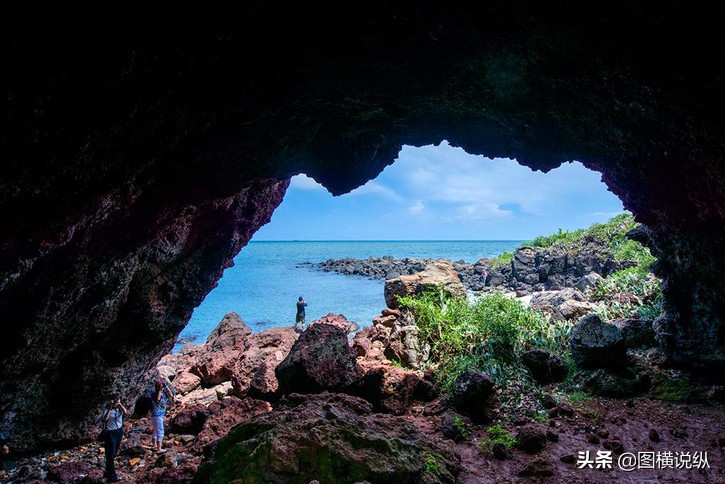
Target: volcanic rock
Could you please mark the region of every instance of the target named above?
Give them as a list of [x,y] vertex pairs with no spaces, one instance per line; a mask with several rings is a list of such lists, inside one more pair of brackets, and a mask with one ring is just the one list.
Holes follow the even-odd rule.
[[211,459],[199,469],[198,482],[229,482],[241,478],[254,482],[305,482],[387,482],[394,478],[395,482],[421,482],[432,458],[436,466],[435,482],[454,482],[459,471],[458,460],[452,446],[432,439],[402,417],[380,414],[371,414],[371,405],[365,401],[351,396],[338,394],[300,395],[293,394],[282,401],[280,408],[274,412],[260,416],[234,428],[218,445]]
[[196,357],[196,363],[192,369],[193,372],[200,376],[204,385],[211,386],[216,385],[231,379],[234,366],[240,354],[244,351],[247,338],[251,334],[251,330],[236,313],[228,313],[220,322],[208,337],[206,342],[201,351]]
[[469,417],[474,423],[484,423],[491,420],[492,399],[494,395],[494,382],[490,377],[481,373],[471,370],[467,370],[459,375],[456,379],[449,397],[449,402],[452,407],[462,414]]
[[192,404],[185,407],[170,420],[169,425],[169,432],[179,434],[191,434],[196,435],[201,431],[210,414],[208,407],[202,404]]
[[624,340],[621,332],[615,325],[603,322],[597,314],[591,314],[581,319],[571,330],[571,342],[572,356],[579,367],[586,368],[620,367],[626,364],[626,350]]
[[656,335],[654,329],[652,320],[638,319],[620,319],[611,322],[621,331],[627,348],[651,348],[656,346]]
[[547,429],[543,426],[535,424],[528,424],[518,429],[516,437],[517,447],[527,453],[534,454],[544,449],[547,442]]
[[530,304],[534,308],[551,315],[552,320],[556,321],[560,321],[577,319],[591,312],[592,304],[586,301],[585,297],[578,289],[570,288],[566,288],[558,291],[547,291],[537,292],[532,296]]
[[356,362],[356,354],[348,344],[346,333],[339,327],[327,324],[317,324],[309,327],[299,338],[295,343],[287,356],[274,370],[279,383],[279,389],[281,393],[311,393],[326,390],[339,390],[348,388],[359,379],[359,374]]
[[297,339],[297,334],[292,327],[279,327],[252,334],[247,340],[247,346],[236,362],[232,376],[232,383],[235,395],[241,398],[248,395],[255,398],[274,400],[278,395],[278,382],[275,373],[275,369],[286,357]]
[[255,417],[272,411],[272,407],[268,402],[249,398],[240,399],[236,397],[228,397],[209,407],[210,415],[204,423],[195,443],[195,449],[199,451],[203,450],[208,451],[209,446],[213,446],[216,442],[225,436],[236,425]]
[[551,354],[546,351],[539,349],[533,349],[525,352],[521,355],[521,360],[523,364],[528,370],[534,380],[538,383],[544,385],[553,382],[561,381],[566,377],[567,371],[566,365],[560,357]]
[[462,285],[458,276],[449,263],[441,261],[437,261],[426,265],[425,270],[408,276],[401,276],[397,278],[386,280],[384,290],[384,295],[387,307],[393,309],[398,309],[397,295],[401,297],[405,296],[418,295],[430,290],[437,290],[441,288],[453,297],[464,297],[466,293],[465,287]]

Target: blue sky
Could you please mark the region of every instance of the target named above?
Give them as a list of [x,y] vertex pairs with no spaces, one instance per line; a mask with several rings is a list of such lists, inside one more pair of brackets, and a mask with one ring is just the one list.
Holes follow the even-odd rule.
[[588,170],[578,162],[568,163],[548,173],[535,172],[509,159],[490,159],[469,154],[444,142],[437,146],[404,147],[393,165],[388,167],[375,179],[346,195],[334,197],[322,186],[304,175],[294,177],[282,203],[272,216],[272,221],[255,233],[254,240],[523,240],[554,232],[560,228],[567,230],[584,227],[603,221],[623,212],[622,202],[603,184],[599,173]]

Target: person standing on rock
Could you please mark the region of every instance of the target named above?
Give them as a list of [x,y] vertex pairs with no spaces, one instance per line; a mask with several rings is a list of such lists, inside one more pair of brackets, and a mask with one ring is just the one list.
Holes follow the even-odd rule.
[[305,317],[306,315],[305,308],[307,305],[307,303],[301,295],[296,304],[297,309],[295,323],[294,327],[296,331],[300,322],[302,326],[302,332],[305,328]]
[[123,435],[123,417],[128,414],[127,409],[122,405],[120,394],[116,394],[108,405],[102,416],[104,435],[104,446],[106,465],[106,469],[105,476],[108,482],[116,482],[120,481],[115,469],[115,456],[117,455]]
[[163,381],[160,380],[156,382],[154,396],[152,400],[151,419],[153,428],[152,439],[152,448],[159,452],[166,452],[162,447],[164,432],[164,421],[167,410],[169,391]]

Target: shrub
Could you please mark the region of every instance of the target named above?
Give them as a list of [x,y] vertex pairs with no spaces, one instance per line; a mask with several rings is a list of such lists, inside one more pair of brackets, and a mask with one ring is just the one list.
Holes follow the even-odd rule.
[[477,297],[473,300],[448,298],[443,291],[437,290],[414,297],[399,298],[401,307],[413,312],[421,337],[431,345],[431,362],[438,365],[439,376],[445,390],[459,374],[468,369],[474,369],[488,374],[497,381],[506,381],[513,378],[525,377],[526,373],[519,360],[519,355],[524,351],[533,347],[543,348],[555,353],[568,352],[569,323],[556,324],[549,321],[548,317],[524,305],[518,300],[506,297],[499,293],[491,293]]
[[494,424],[486,430],[487,436],[479,442],[479,447],[482,452],[490,452],[495,444],[502,444],[507,450],[516,445],[516,439],[500,424]]
[[[592,294],[598,302],[594,307],[594,311],[606,320],[636,316],[647,319],[655,319],[662,311],[661,280],[650,274],[645,266],[639,265],[634,267],[626,268],[608,276],[597,284]],[[614,297],[623,294],[628,294],[626,298],[618,300]]]
[[510,265],[513,257],[513,252],[505,252],[490,260],[492,268],[498,268],[506,265]]

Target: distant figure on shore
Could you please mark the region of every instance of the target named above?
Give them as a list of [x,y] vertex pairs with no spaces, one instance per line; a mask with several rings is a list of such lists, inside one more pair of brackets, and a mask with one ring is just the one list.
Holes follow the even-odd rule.
[[307,305],[307,303],[301,295],[296,304],[297,309],[294,327],[296,331],[300,322],[302,327],[301,328],[303,332],[305,328],[305,308]]
[[120,479],[115,470],[115,457],[118,453],[123,435],[123,418],[128,412],[126,408],[122,405],[120,394],[115,394],[102,415],[103,428],[104,432],[104,445],[106,465],[105,476],[108,482],[119,482]]
[[165,452],[162,445],[164,434],[164,421],[167,410],[168,398],[172,394],[165,383],[160,379],[156,384],[154,396],[152,400],[151,419],[153,429],[152,438],[152,448],[159,452]]

